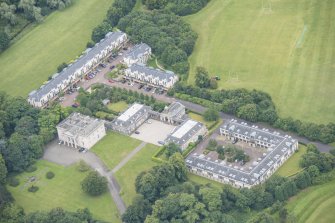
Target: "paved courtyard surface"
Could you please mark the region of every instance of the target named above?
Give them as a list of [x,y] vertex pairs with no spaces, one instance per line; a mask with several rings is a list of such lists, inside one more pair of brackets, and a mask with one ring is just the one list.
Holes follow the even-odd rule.
[[138,139],[142,141],[150,143],[155,145],[162,146],[157,142],[161,141],[163,142],[167,137],[168,135],[172,133],[176,126],[170,125],[167,124],[156,120],[150,119],[143,124],[136,130],[140,133],[138,134],[132,134],[131,137]]

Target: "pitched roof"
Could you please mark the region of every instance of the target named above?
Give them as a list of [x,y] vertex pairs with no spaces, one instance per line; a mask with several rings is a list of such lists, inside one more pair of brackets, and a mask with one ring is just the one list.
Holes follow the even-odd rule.
[[219,160],[214,160],[202,154],[192,154],[187,157],[186,162],[187,165],[208,171],[221,176],[247,184],[252,185],[262,176],[277,163],[278,164],[283,156],[288,154],[288,152],[298,141],[287,135],[283,136],[276,132],[270,132],[266,129],[260,129],[258,126],[252,125],[251,126],[244,122],[238,122],[234,119],[220,127],[227,130],[232,134],[237,133],[249,137],[248,139],[253,139],[253,137],[264,142],[267,142],[272,145],[268,147],[266,152],[256,161],[253,162],[251,167],[247,168],[235,166],[233,163],[229,163]]
[[127,69],[130,69],[131,72],[135,72],[144,73],[144,74],[154,76],[152,77],[157,78],[160,80],[164,80],[169,81],[177,76],[171,71],[167,71],[165,72],[161,70],[145,66],[144,64],[137,63],[132,65]]
[[137,121],[137,119],[143,116],[143,115],[151,110],[151,107],[136,103],[135,103],[125,111],[117,118],[112,122],[117,125],[121,125],[125,127],[129,126],[133,123]]
[[148,44],[142,43],[140,44],[138,44],[132,47],[132,49],[128,52],[126,53],[125,57],[130,58],[134,60],[138,59],[140,57],[148,51],[152,50],[151,49],[150,46],[146,45]]
[[167,137],[166,141],[175,143],[179,145],[183,145],[184,144],[198,132],[203,126],[203,124],[199,122],[192,120],[188,119],[190,120],[185,121],[179,126]]
[[91,49],[90,48],[86,50],[82,56],[73,63],[71,64],[61,72],[59,73],[54,74],[52,79],[44,85],[42,85],[39,89],[34,91],[29,94],[29,98],[36,101],[40,101],[42,97],[43,97],[48,94],[51,90],[57,88],[58,85],[60,85],[67,79],[72,75],[79,69],[83,67],[84,65],[107,47],[117,40],[120,36],[124,35],[124,33],[120,31],[116,31],[118,32],[111,32],[107,33],[104,39],[103,39],[98,43]]

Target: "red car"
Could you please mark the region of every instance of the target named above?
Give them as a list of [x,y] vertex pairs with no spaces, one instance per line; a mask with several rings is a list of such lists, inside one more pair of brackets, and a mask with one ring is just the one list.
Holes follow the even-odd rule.
[[113,83],[114,83],[114,81],[110,79],[109,78],[108,82]]

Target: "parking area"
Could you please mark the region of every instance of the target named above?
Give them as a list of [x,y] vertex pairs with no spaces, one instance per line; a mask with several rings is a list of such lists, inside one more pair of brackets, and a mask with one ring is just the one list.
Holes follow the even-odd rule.
[[164,141],[170,133],[172,133],[176,126],[170,125],[156,120],[150,119],[149,119],[141,126],[135,131],[139,134],[134,133],[130,136],[139,140],[150,143],[155,145],[162,146],[162,144],[158,142],[164,142]]

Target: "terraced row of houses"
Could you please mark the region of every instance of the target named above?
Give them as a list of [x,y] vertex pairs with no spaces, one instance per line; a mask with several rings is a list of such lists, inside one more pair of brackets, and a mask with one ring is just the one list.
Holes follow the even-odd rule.
[[261,129],[255,125],[251,125],[251,126],[244,122],[239,122],[236,120],[231,120],[220,127],[220,134],[230,140],[240,140],[248,144],[253,147],[260,148],[265,148],[266,152],[249,166],[248,168],[239,166],[234,163],[230,163],[220,160],[215,160],[202,154],[193,153],[187,157],[185,161],[188,168],[192,173],[217,181],[223,183],[230,184],[236,187],[245,187],[249,188],[262,183],[267,179],[293,154],[298,148],[298,141],[287,134],[284,136],[277,132],[271,132],[266,129]]
[[150,85],[155,87],[159,87],[166,90],[172,87],[178,80],[178,76],[171,71],[164,71],[145,66],[144,64],[137,63],[132,65],[127,69],[126,68],[124,76],[139,83]]
[[87,49],[76,61],[71,64],[61,72],[53,75],[50,81],[43,85],[37,90],[31,92],[28,97],[28,102],[32,105],[36,107],[44,107],[48,105],[50,101],[51,101],[58,97],[60,93],[65,91],[68,87],[77,82],[89,71],[100,63],[102,59],[103,59],[113,52],[112,51],[121,47],[127,42],[127,35],[124,33],[119,31],[117,32],[110,32],[98,43],[92,48]]

